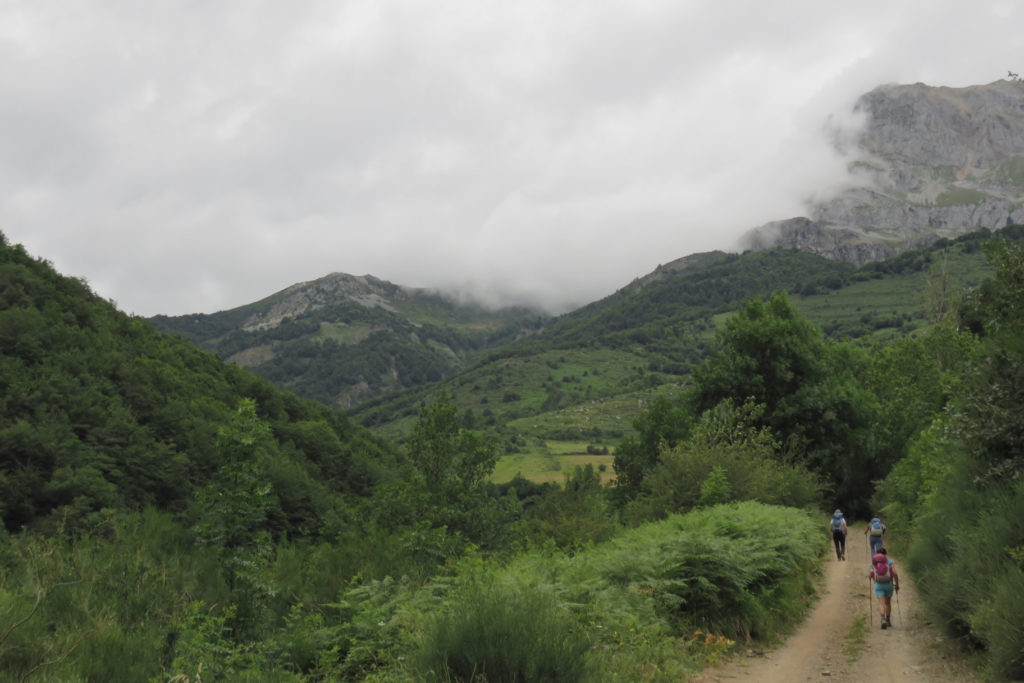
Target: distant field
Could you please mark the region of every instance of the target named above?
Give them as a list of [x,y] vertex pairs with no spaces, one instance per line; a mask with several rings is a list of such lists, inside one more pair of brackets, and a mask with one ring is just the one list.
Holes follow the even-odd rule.
[[[908,274],[856,282],[836,291],[809,297],[792,296],[791,299],[800,312],[823,328],[838,326],[848,330],[859,326],[866,333],[885,340],[899,333],[901,328],[903,333],[928,326],[924,291],[927,287],[929,273],[917,272]],[[981,252],[969,254],[951,253],[945,264],[954,299],[958,292],[975,287],[993,272]]]
[[[584,454],[587,444],[607,445],[610,449],[623,435],[632,431],[632,423],[636,416],[658,396],[675,397],[681,390],[680,386],[668,384],[651,389],[628,392],[613,396],[590,400],[565,408],[510,420],[507,425],[528,437],[561,436],[579,436],[565,443],[582,444]],[[605,435],[586,442],[588,433]],[[549,439],[548,444],[563,443]]]
[[[614,479],[613,454],[587,454],[588,442],[562,441],[551,440],[537,443],[524,452],[505,456],[499,459],[491,480],[497,483],[503,483],[511,480],[518,474],[529,480],[540,483],[554,482],[563,483],[566,475],[576,466],[584,466],[589,463],[601,474],[602,483],[606,484]],[[600,472],[600,465],[605,465],[605,472]]]

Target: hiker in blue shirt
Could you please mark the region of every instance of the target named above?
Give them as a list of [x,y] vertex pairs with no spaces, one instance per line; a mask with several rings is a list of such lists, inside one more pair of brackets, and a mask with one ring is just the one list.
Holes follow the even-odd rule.
[[891,628],[891,597],[899,591],[899,576],[894,566],[894,562],[887,557],[887,552],[884,547],[879,547],[871,559],[871,566],[869,575],[874,584],[874,591],[879,600],[881,615],[881,629]]
[[836,509],[829,523],[829,529],[831,530],[837,558],[837,560],[845,560],[846,538],[848,529],[846,521],[840,509]]
[[868,536],[870,544],[870,555],[874,556],[882,545],[887,528],[881,521],[877,514],[869,521],[864,533]]

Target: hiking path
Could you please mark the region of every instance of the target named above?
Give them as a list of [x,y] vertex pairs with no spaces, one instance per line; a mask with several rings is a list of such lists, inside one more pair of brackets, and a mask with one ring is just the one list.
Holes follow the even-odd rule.
[[845,561],[837,561],[829,540],[829,558],[824,562],[821,594],[804,621],[778,647],[765,651],[738,646],[736,655],[719,666],[709,668],[692,680],[708,683],[730,683],[734,681],[757,681],[761,683],[793,683],[805,681],[876,682],[901,681],[936,683],[976,681],[968,665],[929,619],[929,615],[918,599],[912,577],[899,557],[893,557],[900,577],[900,591],[892,606],[892,628],[881,630],[878,603],[868,578],[869,562],[867,541],[861,525],[850,528]]

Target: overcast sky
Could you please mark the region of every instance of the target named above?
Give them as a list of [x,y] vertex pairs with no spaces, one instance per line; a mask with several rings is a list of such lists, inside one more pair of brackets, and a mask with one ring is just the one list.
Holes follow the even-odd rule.
[[857,96],[880,84],[896,82],[954,86],[988,83],[1023,68],[1024,3],[1008,0],[772,0],[630,0],[619,2],[584,0],[403,0],[196,2],[156,0],[0,0],[0,232],[132,314],[212,312],[250,303],[290,285],[339,271],[417,287],[460,288],[482,299],[542,303],[554,312],[599,299],[661,264],[695,252],[734,248],[739,234],[766,221],[800,215],[808,197],[826,195],[842,183],[844,163],[827,144],[826,121],[852,125],[847,114]]

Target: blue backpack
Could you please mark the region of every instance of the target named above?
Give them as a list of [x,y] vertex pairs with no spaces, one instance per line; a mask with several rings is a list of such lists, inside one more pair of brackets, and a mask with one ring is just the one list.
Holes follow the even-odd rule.
[[842,531],[843,525],[843,515],[834,515],[831,522],[831,527],[833,531]]
[[871,536],[880,537],[882,536],[884,531],[883,526],[881,522],[878,518],[873,518],[870,523],[870,530],[869,532]]

